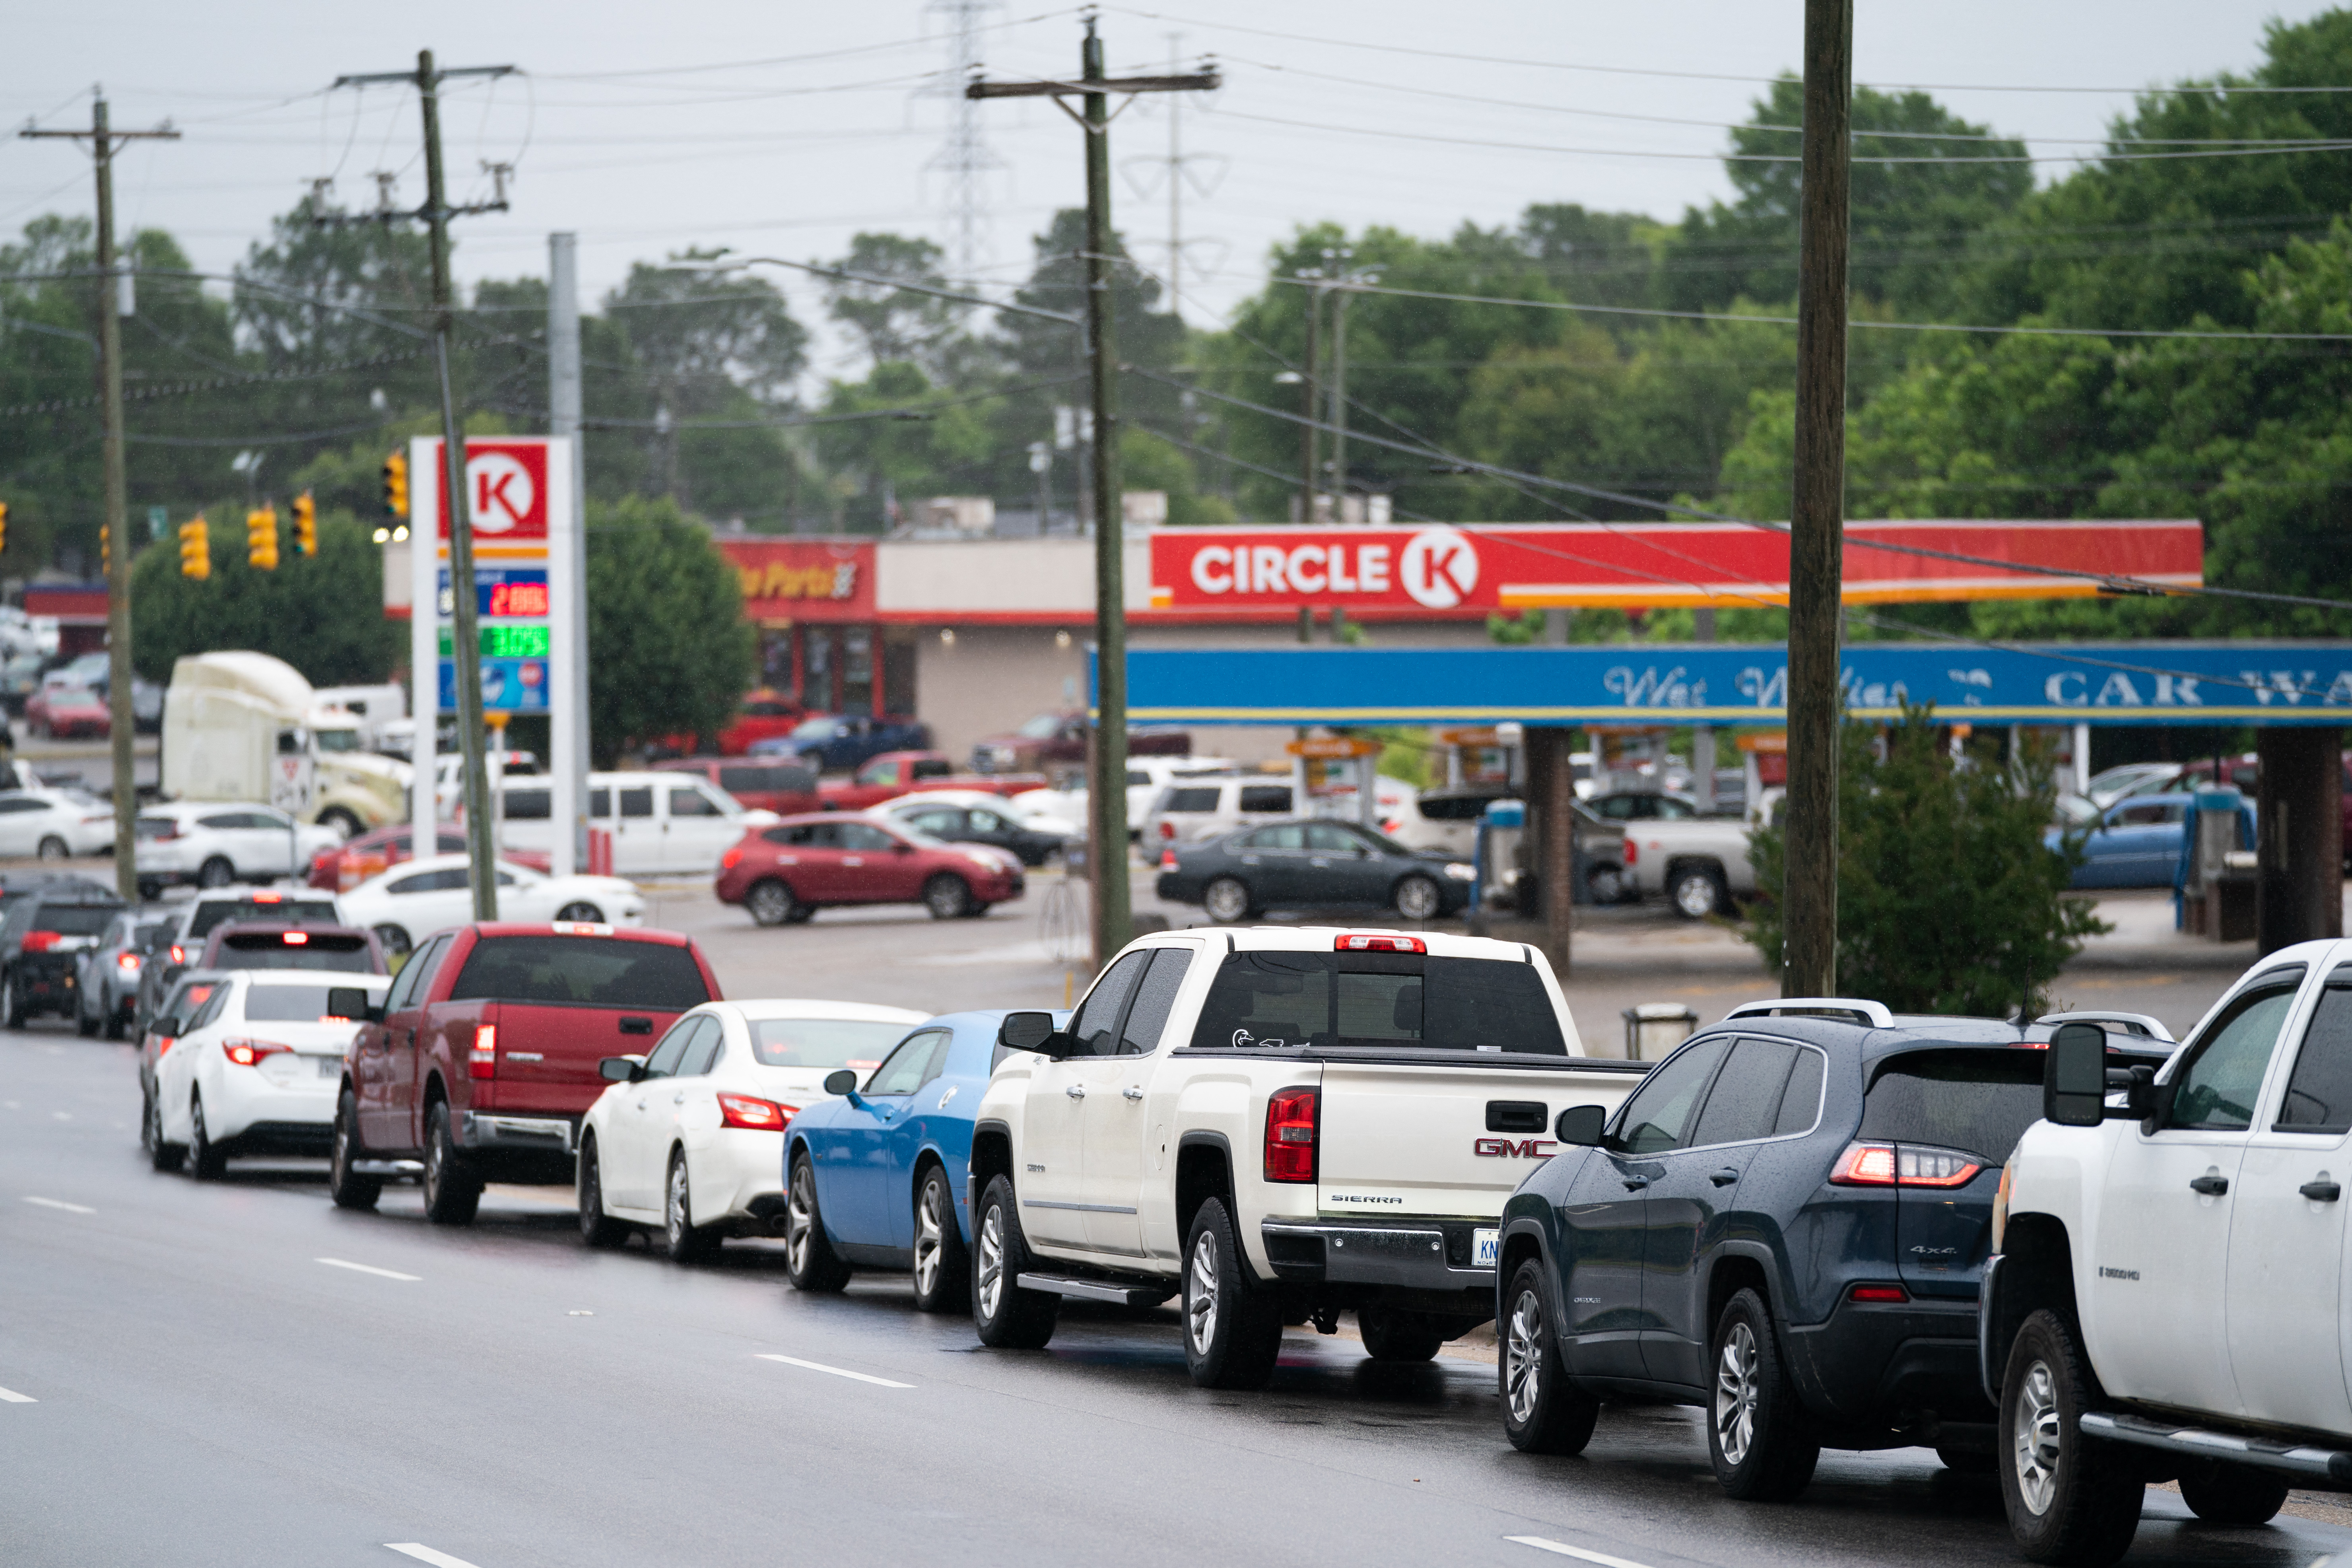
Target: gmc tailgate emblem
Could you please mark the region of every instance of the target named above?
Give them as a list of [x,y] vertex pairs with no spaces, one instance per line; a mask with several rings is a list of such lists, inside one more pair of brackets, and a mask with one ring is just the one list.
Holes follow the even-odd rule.
[[1555,1142],[1534,1139],[1518,1142],[1499,1138],[1481,1138],[1474,1145],[1475,1154],[1484,1157],[1546,1159],[1553,1156],[1558,1145]]

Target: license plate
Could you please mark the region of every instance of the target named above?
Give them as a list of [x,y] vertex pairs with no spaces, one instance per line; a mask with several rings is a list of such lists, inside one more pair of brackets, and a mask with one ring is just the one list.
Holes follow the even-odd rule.
[[338,1078],[342,1062],[341,1058],[316,1058],[317,1066],[317,1076],[321,1079]]
[[1497,1266],[1499,1250],[1499,1227],[1483,1227],[1473,1230],[1473,1268],[1490,1268]]

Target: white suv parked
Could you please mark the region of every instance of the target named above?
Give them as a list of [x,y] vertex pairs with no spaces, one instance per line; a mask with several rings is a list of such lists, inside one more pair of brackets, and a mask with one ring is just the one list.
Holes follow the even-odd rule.
[[1290,780],[1260,775],[1179,780],[1161,789],[1143,821],[1141,837],[1148,853],[1155,856],[1167,844],[1201,842],[1258,822],[1285,820],[1297,814],[1294,807],[1294,787]]

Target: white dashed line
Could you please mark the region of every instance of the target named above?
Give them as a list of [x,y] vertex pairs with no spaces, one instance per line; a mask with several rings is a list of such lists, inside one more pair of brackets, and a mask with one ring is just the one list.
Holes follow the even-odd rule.
[[802,1359],[780,1354],[761,1354],[760,1358],[885,1387],[908,1389],[915,1385]]
[[21,1200],[27,1204],[67,1212],[88,1215],[98,1212],[92,1207],[41,1196],[26,1195]]
[[1647,1568],[1646,1564],[1536,1536],[1511,1536],[1504,1538],[1507,1542],[1534,1548],[1538,1550],[1600,1565],[1603,1568]]
[[386,1548],[437,1568],[477,1568],[474,1564],[464,1560],[417,1543],[384,1543]]
[[[313,1260],[319,1264],[401,1281],[417,1282],[422,1277],[337,1258],[321,1257]],[[394,1550],[410,1550],[404,1546],[394,1546]],[[427,1549],[416,1548],[420,1552]]]
[[0,1402],[27,1404],[38,1402],[31,1396],[10,1390],[0,1386]]

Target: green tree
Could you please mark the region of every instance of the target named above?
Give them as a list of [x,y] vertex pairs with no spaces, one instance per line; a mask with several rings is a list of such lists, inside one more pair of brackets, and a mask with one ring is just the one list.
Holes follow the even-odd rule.
[[874,367],[894,361],[914,362],[934,376],[952,374],[963,324],[972,307],[895,284],[918,284],[940,290],[949,287],[943,270],[944,252],[930,240],[884,233],[859,233],[854,237],[848,254],[830,265],[862,278],[891,279],[893,284],[832,279],[825,280],[828,313],[859,337]]
[[177,539],[170,538],[142,549],[132,567],[132,655],[140,675],[167,682],[174,661],[184,655],[230,649],[259,651],[284,659],[315,685],[373,683],[388,679],[405,649],[406,627],[383,615],[382,551],[372,542],[373,525],[340,510],[322,511],[319,521],[319,553],[306,559],[293,549],[290,510],[280,507],[281,560],[276,571],[259,571],[247,565],[244,505],[220,501],[205,510],[212,542],[210,579],[195,580],[182,576]]
[[[2041,1011],[2045,988],[2089,936],[2110,929],[2095,917],[2089,900],[2066,892],[2082,848],[2069,841],[2054,853],[2043,844],[2057,795],[2049,754],[2032,751],[2003,766],[1991,744],[1977,742],[1957,761],[1946,746],[1930,706],[1906,706],[1902,721],[1885,731],[1882,761],[1870,727],[1848,722],[1840,733],[1837,975],[1841,993],[1881,1001],[1894,1011],[2005,1016]],[[1744,935],[1761,950],[1767,968],[1777,973],[1782,963],[1781,895],[1786,884],[1785,839],[1780,827],[1759,829],[1751,838],[1760,896]]]
[[688,522],[671,500],[625,498],[614,503],[590,502],[586,563],[591,662],[591,750],[599,766],[612,767],[625,749],[654,738],[676,733],[715,734],[731,719],[754,671],[753,631],[743,620],[740,580],[704,531]]

